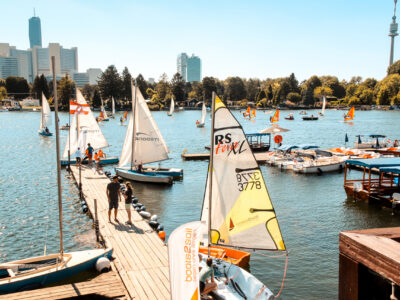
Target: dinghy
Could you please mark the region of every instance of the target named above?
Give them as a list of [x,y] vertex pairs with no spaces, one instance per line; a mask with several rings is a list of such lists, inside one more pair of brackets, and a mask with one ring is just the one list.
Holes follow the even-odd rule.
[[153,183],[171,184],[174,178],[183,178],[183,170],[179,169],[148,167],[143,167],[144,164],[159,162],[168,159],[168,149],[156,123],[153,118],[145,100],[137,86],[133,88],[132,84],[132,112],[127,129],[124,143],[118,168],[116,168],[116,174],[126,179],[134,181]]
[[354,119],[355,107],[351,107],[347,114],[344,115],[344,119],[345,123],[347,121],[352,121]]
[[[84,271],[94,268],[97,260],[101,257],[111,258],[112,249],[94,249],[76,252],[64,253],[62,234],[63,230],[62,207],[61,180],[61,172],[60,167],[57,167],[59,222],[60,250],[59,253],[24,259],[0,264],[0,294],[10,293],[24,290],[37,288],[60,281]],[[59,166],[59,132],[58,121],[56,121],[56,142],[57,166]],[[55,97],[55,120],[58,120],[58,101]],[[54,90],[56,90],[56,81],[54,76]]]
[[[274,209],[265,184],[262,173],[254,156],[240,124],[219,98],[213,93],[211,137],[211,152],[206,187],[203,202],[201,221],[182,225],[172,233],[168,242],[170,263],[171,293],[173,299],[191,299],[200,298],[198,278],[198,245],[200,240],[205,240],[209,247],[213,246],[240,249],[286,251],[285,246]],[[213,264],[218,287],[213,293],[214,299],[273,299],[273,293],[255,277],[241,268],[227,261],[220,259],[214,259]],[[191,254],[189,270],[197,282],[188,279],[185,272],[181,275],[176,272],[182,268],[188,268],[188,259],[184,252]],[[200,265],[204,267],[204,254]],[[188,249],[182,246],[190,243]]]
[[270,117],[270,121],[271,123],[275,123],[279,121],[279,109],[277,109],[274,114],[274,115]]
[[123,115],[122,117],[121,115],[120,121],[121,125],[124,125],[125,121],[126,123],[127,117],[128,112],[126,110]]
[[110,116],[108,117],[114,119],[115,117],[115,101],[113,97],[111,98],[112,104],[112,111]]
[[[84,153],[89,142],[95,151],[108,147],[109,145],[102,132],[89,106],[78,88],[76,91],[77,101],[70,104],[70,114],[74,114],[70,127],[63,154],[63,158],[60,165],[64,166],[70,164],[75,164],[75,152],[79,146],[82,153]],[[99,163],[104,164],[118,163],[118,157],[113,157],[102,158]],[[82,163],[88,163],[85,159]],[[67,160],[70,155],[70,162]]]
[[168,114],[168,116],[172,116],[174,111],[175,103],[173,98],[171,98],[170,107]]
[[43,93],[42,94],[42,103],[41,112],[40,127],[39,132],[38,130],[39,135],[46,136],[51,136],[54,134],[49,131],[48,126],[51,125],[51,111],[47,100]]
[[323,96],[323,100],[322,109],[320,113],[319,111],[319,115],[324,116],[325,114],[326,102],[326,98],[327,97]]
[[202,111],[201,118],[200,122],[196,122],[196,126],[200,128],[204,127],[205,126],[206,112],[207,114],[206,108],[204,100],[202,106]]

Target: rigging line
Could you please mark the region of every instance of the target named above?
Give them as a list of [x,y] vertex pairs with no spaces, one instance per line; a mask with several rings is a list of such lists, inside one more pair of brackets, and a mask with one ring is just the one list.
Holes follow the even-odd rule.
[[275,299],[279,297],[280,296],[283,289],[286,276],[287,272],[288,260],[288,252],[286,252],[285,268],[284,271],[281,287],[279,291],[276,296],[274,294],[274,297]]

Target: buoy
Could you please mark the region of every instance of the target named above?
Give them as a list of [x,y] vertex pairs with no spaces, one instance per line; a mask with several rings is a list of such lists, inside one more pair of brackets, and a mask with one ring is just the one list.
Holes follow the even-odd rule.
[[141,206],[141,210],[144,211],[146,211],[146,206],[142,205],[144,206]]
[[95,266],[97,271],[101,273],[103,273],[107,272],[111,270],[111,265],[109,259],[105,257],[101,257],[96,261],[96,265]]
[[136,208],[135,206],[135,210],[139,212],[141,211],[141,208],[137,206]]
[[88,207],[85,205],[82,206],[82,211],[83,213],[87,213],[88,211]]
[[158,219],[158,215],[154,215],[152,216],[151,216],[150,220],[153,221],[157,221]]
[[151,214],[149,212],[143,211],[139,211],[139,213],[142,217],[146,218],[150,218]]
[[157,228],[157,231],[160,232],[164,230],[164,226],[160,224]]
[[138,203],[138,200],[135,196],[132,201],[135,205],[136,204]]
[[103,173],[107,176],[111,175],[111,172],[110,171],[106,171]]
[[120,184],[123,183],[124,180],[122,178],[118,178],[118,181]]
[[154,229],[154,230],[158,228],[159,224],[158,222],[154,221],[150,221],[149,223],[150,227]]
[[164,231],[160,231],[158,234],[159,238],[163,241],[165,241],[165,237],[166,235]]
[[142,206],[144,205],[138,202],[137,203],[136,202],[137,206],[141,207]]
[[85,200],[81,200],[80,202],[81,206],[86,205],[86,201]]

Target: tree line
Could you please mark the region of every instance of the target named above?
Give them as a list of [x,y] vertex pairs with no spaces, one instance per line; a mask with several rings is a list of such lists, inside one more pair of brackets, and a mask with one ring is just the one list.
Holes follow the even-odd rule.
[[[312,107],[321,102],[322,97],[327,97],[331,105],[400,105],[400,60],[388,68],[386,77],[379,81],[373,78],[363,79],[359,76],[352,77],[349,81],[339,79],[335,76],[313,76],[299,83],[293,72],[288,77],[260,79],[252,78],[229,77],[224,80],[212,77],[204,77],[201,82],[186,83],[180,74],[176,73],[170,80],[166,74],[162,74],[156,83],[147,82],[141,74],[134,79],[126,66],[120,74],[114,65],[109,66],[101,75],[96,85],[86,85],[82,88],[82,92],[86,99],[95,107],[100,107],[102,101],[107,106],[111,106],[111,97],[115,99],[117,106],[124,107],[129,106],[131,102],[131,81],[134,80],[144,97],[150,99],[149,105],[150,109],[162,109],[169,104],[172,98],[181,106],[185,100],[205,101],[209,106],[213,90],[225,101],[232,105],[243,106],[252,105],[258,107],[296,106],[300,105]],[[31,85],[22,77],[9,77],[4,80],[0,80],[0,100],[8,96],[12,96],[16,99],[23,99],[29,94],[39,99],[42,92],[48,99],[53,93],[53,81],[47,82],[45,75],[36,77]],[[67,73],[57,84],[57,92],[62,108],[67,109],[69,100],[75,97],[75,83]]]

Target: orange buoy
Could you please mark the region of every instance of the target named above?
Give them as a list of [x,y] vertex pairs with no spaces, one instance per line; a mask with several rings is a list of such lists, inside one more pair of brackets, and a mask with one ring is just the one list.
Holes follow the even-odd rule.
[[165,241],[165,239],[166,235],[164,231],[160,231],[158,234],[159,238],[163,241]]
[[281,135],[276,135],[274,138],[274,142],[278,144],[280,144],[281,143],[283,139]]

